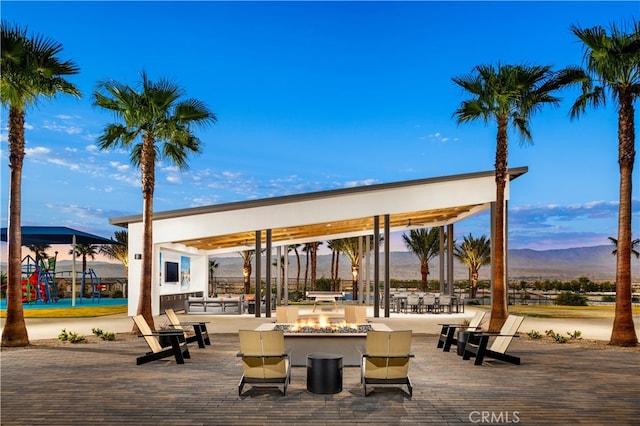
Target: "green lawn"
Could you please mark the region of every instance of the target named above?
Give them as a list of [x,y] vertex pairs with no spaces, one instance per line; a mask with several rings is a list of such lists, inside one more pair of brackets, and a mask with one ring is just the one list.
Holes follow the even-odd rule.
[[[614,318],[614,306],[569,306],[547,305],[509,305],[508,309],[509,313],[523,315],[532,317],[551,318]],[[640,314],[640,307],[634,305],[633,310],[634,315]],[[490,310],[490,306],[485,305],[478,307]]]
[[[127,312],[127,305],[118,305],[116,306],[104,306],[76,307],[69,308],[33,309],[24,309],[24,318],[64,318],[87,317],[95,317],[123,313]],[[0,317],[6,318],[6,310],[0,310]]]

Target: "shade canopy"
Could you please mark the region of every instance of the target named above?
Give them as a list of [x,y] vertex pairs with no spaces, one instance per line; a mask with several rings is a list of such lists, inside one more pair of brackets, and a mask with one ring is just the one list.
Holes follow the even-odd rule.
[[[57,226],[23,226],[21,229],[21,242],[23,246],[37,244],[73,244],[74,235],[76,244],[82,244],[86,245],[93,244],[98,244],[102,245],[111,244],[120,244],[119,242],[109,239],[67,227]],[[7,227],[0,229],[0,241],[7,241]]]

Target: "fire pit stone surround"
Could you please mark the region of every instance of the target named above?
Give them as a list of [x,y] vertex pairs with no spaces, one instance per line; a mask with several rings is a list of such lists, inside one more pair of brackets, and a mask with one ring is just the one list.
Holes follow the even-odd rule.
[[387,325],[380,323],[373,323],[353,325],[344,323],[340,324],[331,323],[327,326],[308,327],[292,324],[284,324],[264,323],[255,330],[265,330],[280,329],[284,330],[285,347],[291,350],[291,362],[293,367],[305,367],[308,353],[326,352],[342,354],[344,366],[356,367],[360,366],[361,358],[360,348],[364,349],[366,342],[366,331],[371,330],[391,330]]

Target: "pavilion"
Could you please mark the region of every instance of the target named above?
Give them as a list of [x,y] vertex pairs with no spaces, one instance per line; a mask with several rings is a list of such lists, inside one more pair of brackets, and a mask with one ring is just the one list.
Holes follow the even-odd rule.
[[[418,228],[441,227],[441,253],[446,252],[446,256],[440,256],[440,273],[441,289],[450,294],[453,289],[453,238],[447,238],[446,248],[444,234],[453,235],[453,225],[458,222],[487,210],[494,216],[496,198],[495,171],[480,172],[315,192],[153,213],[152,314],[160,315],[160,296],[208,292],[208,258],[217,254],[247,250],[255,250],[256,255],[254,279],[261,283],[263,258],[271,259],[274,246],[278,250],[289,245],[352,237],[373,236],[373,283],[384,282],[384,298],[389,298],[389,233]],[[139,295],[143,233],[142,215],[111,218],[109,223],[128,229],[129,275],[129,315],[135,315]],[[509,199],[511,181],[527,172],[528,167],[510,168],[505,191],[505,200]],[[380,316],[380,306],[384,306],[384,317],[390,316],[388,299],[381,303],[378,292],[374,291],[374,316]],[[380,277],[380,238],[382,234],[385,260],[382,281]],[[266,275],[267,295],[271,290],[271,262],[267,262]],[[179,269],[178,278],[167,279],[167,272],[173,276],[176,271],[169,271],[168,264]],[[260,298],[260,285],[256,285],[256,299]],[[366,252],[366,261],[370,258],[366,246],[360,253]],[[267,303],[266,315],[270,316],[270,307]],[[260,309],[256,309],[256,317],[261,315]],[[491,220],[491,235],[495,220]],[[505,208],[505,227],[508,222]]]

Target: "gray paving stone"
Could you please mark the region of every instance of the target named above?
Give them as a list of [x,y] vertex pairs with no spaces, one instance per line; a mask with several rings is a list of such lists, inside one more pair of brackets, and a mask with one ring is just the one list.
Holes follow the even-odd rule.
[[[491,424],[558,425],[576,424],[599,425],[637,425],[640,421],[640,406],[637,401],[640,390],[640,352],[578,348],[569,345],[543,344],[521,339],[514,343],[511,351],[523,358],[520,366],[494,361],[478,367],[452,353],[444,353],[436,348],[436,336],[414,334],[413,349],[415,356],[409,369],[415,391],[411,399],[399,388],[376,388],[369,397],[364,397],[358,368],[345,368],[342,393],[332,395],[314,395],[306,391],[306,370],[294,367],[291,385],[285,397],[271,389],[250,388],[242,398],[237,396],[237,386],[241,373],[240,363],[235,355],[239,346],[237,334],[213,335],[213,345],[202,350],[193,345],[190,359],[182,366],[168,359],[135,366],[135,358],[147,350],[143,340],[3,350],[0,354],[1,369],[0,422],[3,426],[16,425],[242,425],[283,424],[312,426],[341,424],[372,425],[430,425]],[[482,421],[483,412],[491,422]]]

